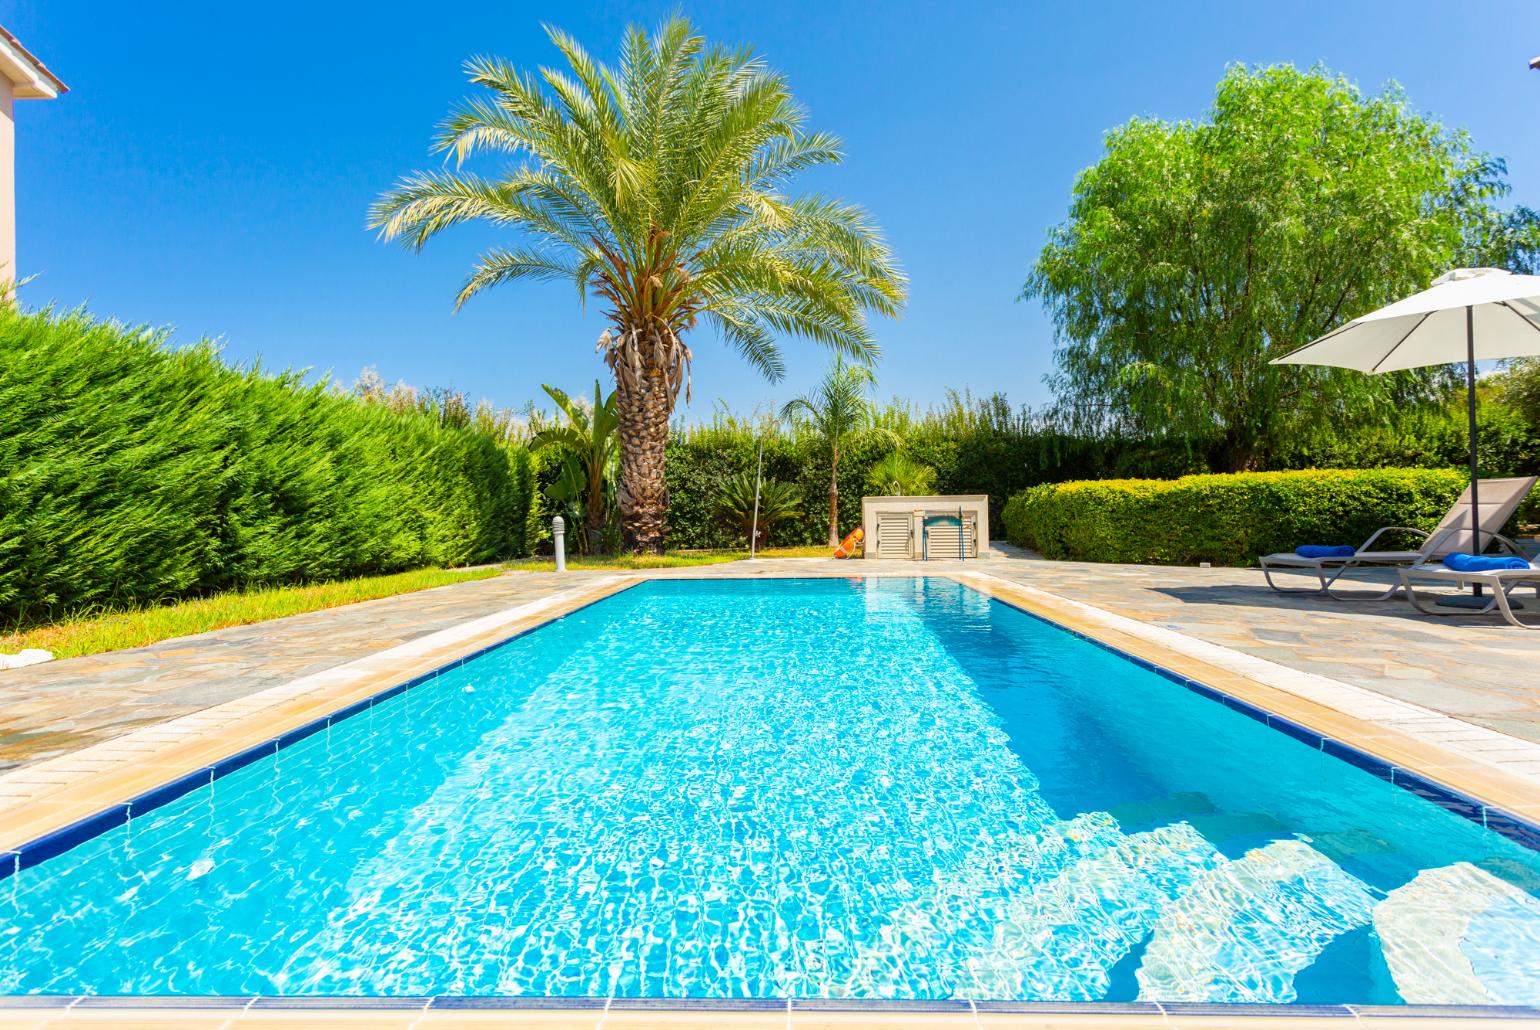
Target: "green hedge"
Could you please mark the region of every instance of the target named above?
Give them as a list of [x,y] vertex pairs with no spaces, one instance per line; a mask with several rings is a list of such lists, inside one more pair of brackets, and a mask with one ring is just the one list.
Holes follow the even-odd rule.
[[1380,526],[1397,525],[1431,530],[1460,493],[1468,477],[1455,470],[1413,469],[1380,469],[1363,471],[1323,470],[1185,476],[1174,480],[1116,480],[1071,482],[1033,487],[1014,496],[1001,514],[1008,540],[1052,559],[1123,563],[1249,565],[1261,554],[1289,550],[1303,544],[1359,544]]
[[339,394],[324,384],[305,385],[298,375],[229,368],[208,343],[173,351],[160,334],[71,315],[0,310],[0,620],[30,621],[92,606],[150,602],[237,586],[325,579],[436,565],[457,565],[522,554],[532,480],[528,454],[487,432],[445,424],[431,412],[399,412]]
[[[1001,515],[1008,500],[1035,485],[1080,480],[1171,479],[1207,472],[1211,443],[1119,438],[1080,438],[1055,432],[997,395],[980,400],[955,395],[941,408],[920,413],[898,403],[880,410],[876,420],[890,435],[869,435],[848,450],[841,461],[841,534],[847,533],[859,521],[859,502],[869,469],[896,444],[910,458],[934,469],[939,494],[989,494],[992,538],[1008,537]],[[672,548],[743,546],[714,512],[716,488],[730,477],[754,468],[756,442],[764,438],[766,476],[798,484],[805,496],[803,517],[776,528],[776,544],[817,544],[827,539],[828,460],[817,441],[787,428],[719,413],[708,425],[676,426],[668,447],[666,472],[670,489],[669,540]],[[1466,462],[1466,414],[1463,396],[1447,406],[1398,414],[1392,425],[1352,425],[1337,435],[1290,441],[1289,450],[1269,456],[1265,472],[1306,471],[1313,469],[1460,469]],[[1540,427],[1530,425],[1513,409],[1486,399],[1479,409],[1480,466],[1485,477],[1540,473]],[[1526,522],[1540,519],[1540,495],[1520,510]]]
[[[883,409],[876,420],[887,433],[868,433],[855,440],[842,454],[839,473],[841,537],[860,523],[860,503],[871,468],[897,446],[911,459],[935,470],[939,494],[988,493],[993,531],[999,533],[999,515],[1008,498],[1025,487],[1044,482],[1114,475],[1176,476],[1201,466],[1201,458],[1189,448],[1169,443],[1076,439],[1043,430],[1025,411],[1011,409],[999,394],[980,401],[956,395],[941,409],[920,414],[897,404]],[[804,500],[802,517],[777,526],[771,543],[780,546],[823,544],[827,540],[829,455],[815,438],[787,427],[719,415],[711,424],[675,427],[666,451],[666,473],[670,494],[669,547],[683,548],[748,546],[746,540],[722,523],[715,510],[719,486],[732,477],[755,469],[757,445],[764,441],[764,476],[800,486]]]

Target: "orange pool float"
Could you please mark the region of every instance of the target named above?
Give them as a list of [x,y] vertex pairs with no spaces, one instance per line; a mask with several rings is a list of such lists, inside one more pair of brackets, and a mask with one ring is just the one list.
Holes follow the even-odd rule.
[[849,558],[853,556],[855,547],[864,539],[864,529],[858,526],[844,539],[834,552],[834,557],[838,559]]

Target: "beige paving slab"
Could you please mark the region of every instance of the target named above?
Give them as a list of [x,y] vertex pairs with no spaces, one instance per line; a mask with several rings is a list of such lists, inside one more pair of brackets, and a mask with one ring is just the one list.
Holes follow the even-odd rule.
[[142,1016],[87,1019],[69,1016],[49,1020],[37,1025],[43,1030],[165,1030],[169,1027],[181,1030],[223,1030],[227,1025],[226,1021],[196,1019],[169,1021],[156,1016]]
[[604,574],[521,573],[385,598],[172,640],[146,647],[0,672],[0,769],[17,767],[81,749],[141,726],[158,724],[240,698],[442,630],[571,588],[577,578],[598,578]]
[[793,1011],[791,1021],[792,1030],[903,1030],[910,1027],[919,1030],[977,1030],[979,1023],[972,1013],[885,1012],[881,1013],[825,1013]]
[[981,1010],[977,1015],[980,1030],[1149,1030],[1167,1026],[1165,1016],[1113,1013],[1101,1014],[1079,1013],[1047,1014],[1043,1015],[998,1013]]
[[602,1013],[591,1011],[553,1010],[518,1010],[517,1012],[471,1011],[430,1011],[413,1024],[413,1030],[455,1030],[462,1027],[471,1027],[487,1030],[494,1027],[530,1028],[534,1030],[599,1030]]
[[646,1011],[612,1009],[602,1017],[601,1030],[716,1030],[783,1030],[798,1025],[788,1012],[679,1011]]

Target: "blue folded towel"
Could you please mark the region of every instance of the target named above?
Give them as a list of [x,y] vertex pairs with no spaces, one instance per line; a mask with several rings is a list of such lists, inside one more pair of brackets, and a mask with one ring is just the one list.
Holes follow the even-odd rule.
[[1526,570],[1532,567],[1530,563],[1521,558],[1513,556],[1485,556],[1456,552],[1448,555],[1442,560],[1445,567],[1453,571],[1471,573],[1510,570]]
[[1302,557],[1315,559],[1351,557],[1356,554],[1356,548],[1346,545],[1304,545],[1296,548],[1296,553]]

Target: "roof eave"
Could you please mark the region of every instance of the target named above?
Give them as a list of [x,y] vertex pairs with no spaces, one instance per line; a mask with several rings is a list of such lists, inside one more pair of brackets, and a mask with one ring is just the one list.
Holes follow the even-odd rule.
[[13,85],[13,96],[19,99],[52,99],[68,91],[68,86],[22,45],[18,39],[0,25],[0,71]]

